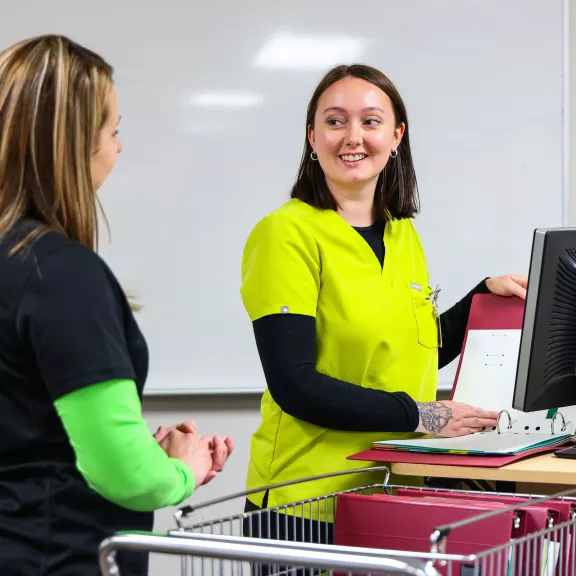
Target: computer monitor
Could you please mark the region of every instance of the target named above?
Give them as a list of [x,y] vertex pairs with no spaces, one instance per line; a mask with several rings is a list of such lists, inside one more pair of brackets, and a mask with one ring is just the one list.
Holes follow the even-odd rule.
[[528,282],[513,401],[513,408],[526,412],[576,405],[576,228],[560,228],[556,229],[538,229],[534,232]]

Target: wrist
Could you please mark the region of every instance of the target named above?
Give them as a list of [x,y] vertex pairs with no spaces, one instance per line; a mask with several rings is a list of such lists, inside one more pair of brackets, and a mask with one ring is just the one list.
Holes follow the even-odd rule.
[[201,483],[198,482],[197,474],[195,472],[187,462],[182,459],[172,457],[171,459],[174,463],[175,467],[179,470],[182,475],[184,479],[184,485],[183,489],[187,499],[187,497],[191,496],[194,491]]
[[423,407],[426,403],[419,402],[415,402],[418,412],[418,423],[416,429],[413,431],[416,433],[427,433],[427,431],[424,426],[422,420],[422,411]]

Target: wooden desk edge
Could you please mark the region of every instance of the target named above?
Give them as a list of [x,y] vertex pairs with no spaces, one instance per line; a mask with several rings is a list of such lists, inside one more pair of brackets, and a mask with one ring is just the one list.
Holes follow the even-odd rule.
[[552,453],[530,457],[499,468],[446,466],[442,465],[430,465],[407,463],[391,463],[391,473],[409,476],[455,478],[483,480],[494,480],[533,483],[572,485],[576,487],[576,460],[563,459],[555,457]]

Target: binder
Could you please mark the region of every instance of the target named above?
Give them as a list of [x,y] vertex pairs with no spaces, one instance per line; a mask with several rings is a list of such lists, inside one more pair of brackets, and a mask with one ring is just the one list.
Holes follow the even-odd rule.
[[[513,561],[515,573],[524,574],[537,574],[541,573],[551,575],[555,573],[551,566],[556,566],[557,576],[574,576],[576,570],[571,560],[573,554],[571,533],[571,529],[565,531],[562,538],[558,533],[545,540],[545,550],[534,549],[533,542],[521,551],[517,549]],[[518,510],[519,533],[515,537],[528,535],[572,520],[575,515],[575,507],[573,503],[561,500],[547,500],[544,502],[534,503]],[[498,502],[508,506],[532,502],[531,498],[501,495],[494,493],[465,493],[437,491],[427,489],[409,488],[400,488],[396,491],[399,496],[463,499],[471,501],[487,501]],[[550,567],[542,566],[547,562]],[[562,554],[564,559],[559,561]]]
[[490,294],[478,294],[473,296],[471,307],[467,323],[467,326],[462,348],[462,353],[459,358],[456,372],[450,399],[453,399],[461,367],[468,336],[469,330],[521,330],[523,326],[523,321],[525,301],[520,298],[515,297],[511,298],[506,298]]
[[517,454],[509,456],[498,456],[494,457],[486,456],[479,456],[460,454],[450,454],[415,452],[381,450],[371,449],[349,456],[348,459],[352,460],[387,463],[409,463],[427,465],[477,467],[498,468],[530,456],[552,451],[556,449],[556,446],[547,446],[530,450]]
[[[468,492],[464,494],[460,492],[455,492],[439,491],[423,488],[397,488],[397,495],[401,496],[418,497],[435,497],[473,500],[484,501],[490,501],[502,503],[508,506],[532,501],[532,499],[526,497],[505,495],[489,492],[482,493],[474,492]],[[575,504],[565,500],[546,500],[545,502],[533,503],[531,506],[542,509],[547,511],[549,517],[555,525],[564,522],[570,521],[576,513]],[[548,527],[544,525],[539,530]]]
[[573,436],[568,433],[556,433],[553,426],[551,433],[537,432],[516,432],[508,430],[502,430],[500,426],[496,431],[479,432],[453,438],[424,438],[412,440],[398,440],[378,441],[374,442],[374,449],[386,451],[402,451],[447,454],[460,454],[483,457],[488,456],[494,457],[522,455],[528,452],[541,448],[555,448],[563,444],[570,442]]
[[[506,505],[498,502],[399,496],[383,494],[345,494],[337,495],[334,534],[334,544],[339,545],[386,549],[413,552],[430,552],[430,536],[438,526],[478,515],[485,512],[505,509]],[[445,553],[467,555],[477,553],[505,543],[521,534],[516,526],[513,511],[507,511],[494,516],[452,531],[449,537]],[[495,573],[507,574],[509,559],[503,556],[490,564]],[[465,573],[467,565],[453,561],[450,574]],[[443,574],[448,574],[448,566],[435,566]]]
[[[523,413],[512,408],[513,397],[524,308],[524,301],[516,297],[506,298],[490,294],[480,294],[473,297],[462,351],[451,397],[454,400],[490,410],[497,410],[500,414],[497,428],[455,438],[442,438],[424,437],[412,440],[374,441],[373,448],[377,450],[466,455],[483,457],[526,456],[539,448],[552,450],[572,440],[572,435],[568,433],[564,413],[556,412],[552,415],[546,411]],[[569,407],[567,416],[576,416],[576,407]],[[486,461],[485,466],[494,466],[493,462]]]
[[[517,368],[525,301],[517,297],[503,297],[492,294],[478,294],[473,297],[462,349],[451,394],[451,400],[465,403],[490,410],[504,411],[509,423],[507,430],[517,433],[546,433],[551,430],[551,418],[558,412],[554,409],[526,413],[516,410],[512,407]],[[563,407],[556,430],[563,432],[569,429],[573,431],[576,420],[576,406]]]

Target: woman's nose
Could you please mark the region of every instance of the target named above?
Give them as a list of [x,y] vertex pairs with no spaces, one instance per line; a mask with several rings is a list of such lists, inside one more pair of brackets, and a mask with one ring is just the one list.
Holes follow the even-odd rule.
[[350,123],[348,128],[346,142],[348,146],[354,147],[360,145],[363,141],[361,129],[355,123]]

